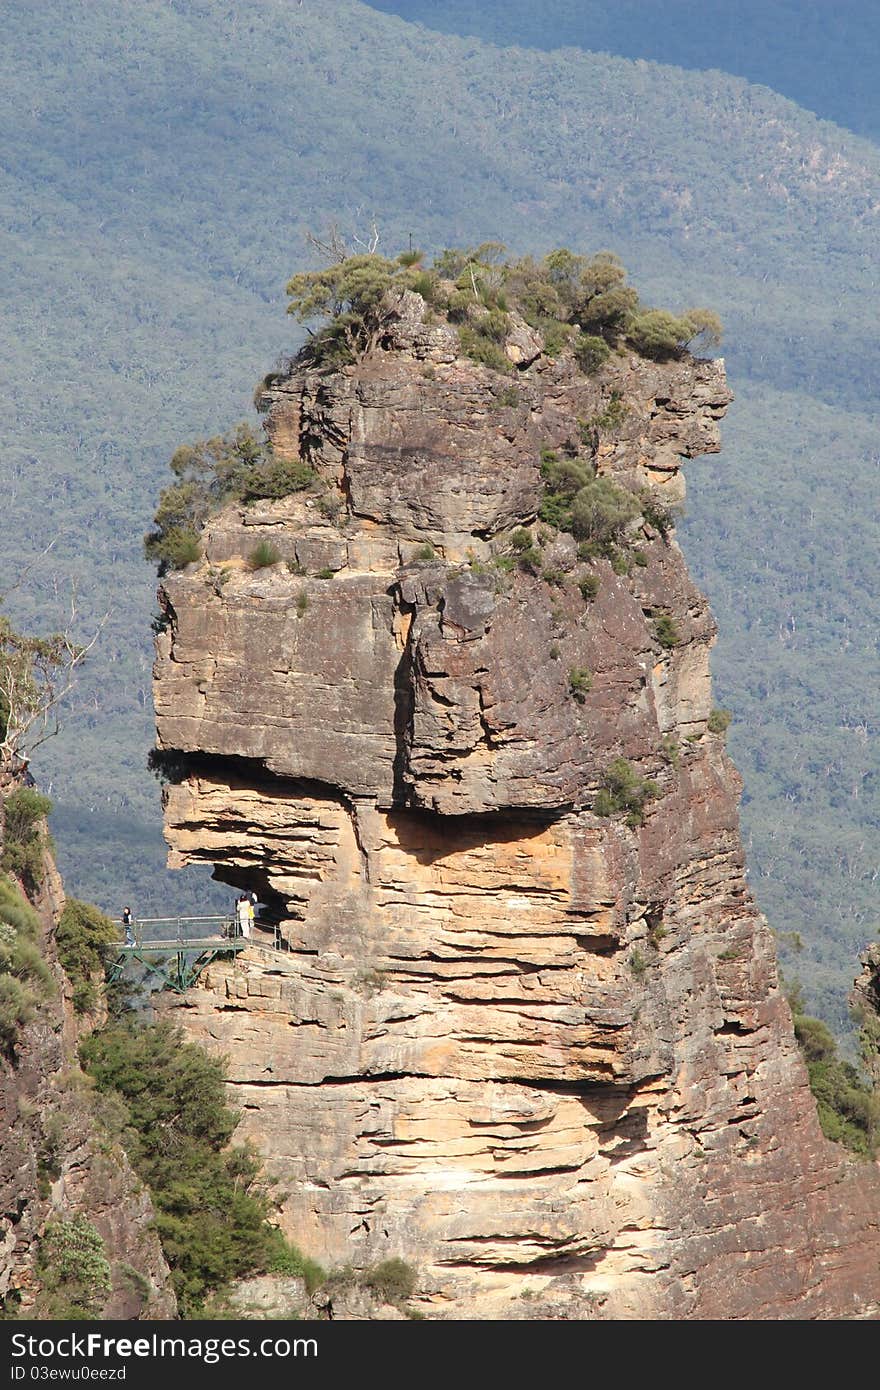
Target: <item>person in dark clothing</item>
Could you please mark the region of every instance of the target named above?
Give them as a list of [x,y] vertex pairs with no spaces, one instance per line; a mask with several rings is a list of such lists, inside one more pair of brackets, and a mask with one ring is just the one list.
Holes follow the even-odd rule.
[[122,917],[122,922],[125,932],[125,945],[131,945],[135,944],[133,929],[133,915],[130,907],[126,906],[123,910]]

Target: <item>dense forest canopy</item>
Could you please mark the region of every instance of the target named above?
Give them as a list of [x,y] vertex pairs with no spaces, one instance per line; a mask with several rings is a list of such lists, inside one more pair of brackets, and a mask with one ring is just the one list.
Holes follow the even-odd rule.
[[[680,314],[692,303],[711,303],[724,319],[728,369],[738,399],[726,420],[724,457],[689,465],[689,515],[679,537],[720,621],[716,700],[734,711],[729,747],[746,777],[745,825],[754,889],[777,930],[801,932],[806,948],[789,969],[803,978],[809,1004],[838,1026],[856,951],[875,934],[880,775],[874,702],[880,598],[875,539],[878,466],[876,392],[880,355],[875,322],[880,151],[766,89],[722,73],[689,71],[595,53],[503,51],[472,37],[436,35],[351,0],[265,0],[257,7],[232,0],[52,0],[4,5],[0,196],[7,299],[0,478],[5,520],[0,589],[54,536],[56,546],[10,602],[18,629],[46,632],[70,577],[78,579],[81,614],[110,612],[62,739],[47,745],[34,771],[56,802],[55,827],[70,891],[114,911],[131,898],[141,913],[208,908],[205,890],[164,874],[157,787],[144,768],[152,733],[149,626],[156,572],[140,555],[169,460],[182,440],[221,436],[250,410],[253,384],[303,337],[283,308],[290,275],[314,268],[304,233],[334,221],[362,231],[376,215],[386,256],[413,240],[427,255],[503,236],[515,256],[540,255],[563,243],[582,255],[610,245],[630,267],[645,299]],[[855,77],[830,43],[827,56],[842,88]]]
[[696,69],[720,69],[774,89],[806,108],[871,138],[880,137],[880,104],[875,76],[880,58],[880,15],[871,0],[731,0],[599,0],[543,0],[539,6],[528,0],[372,0],[373,8],[448,34],[471,35],[492,43],[548,50],[568,46]]

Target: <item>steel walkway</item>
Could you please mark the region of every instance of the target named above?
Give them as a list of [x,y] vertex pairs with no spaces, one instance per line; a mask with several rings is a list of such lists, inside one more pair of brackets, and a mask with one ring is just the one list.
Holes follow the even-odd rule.
[[116,949],[116,958],[107,973],[108,983],[118,981],[128,961],[137,960],[151,976],[159,978],[160,986],[182,994],[195,983],[203,969],[219,956],[238,954],[252,940],[238,935],[235,920],[229,917],[213,916],[139,919],[132,926],[133,942],[119,945]]

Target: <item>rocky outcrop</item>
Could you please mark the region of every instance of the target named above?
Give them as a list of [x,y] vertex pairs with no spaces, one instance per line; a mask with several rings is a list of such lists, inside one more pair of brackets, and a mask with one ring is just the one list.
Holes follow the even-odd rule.
[[38,1245],[49,1224],[84,1216],[102,1239],[111,1284],[97,1313],[108,1319],[174,1318],[177,1303],[155,1227],[155,1215],[149,1195],[132,1170],[120,1141],[113,1137],[113,1117],[100,1114],[101,1102],[79,1066],[77,1052],[81,1031],[91,1022],[73,1011],[71,986],[57,960],[53,933],[64,904],[64,889],[48,853],[37,906],[44,930],[42,953],[53,974],[55,990],[21,1032],[12,1057],[3,1057],[0,1067],[0,1305],[11,1315],[51,1317],[52,1308],[41,1295]]
[[[243,1126],[285,1192],[284,1227],[316,1259],[362,1268],[396,1255],[419,1267],[421,1307],[435,1317],[872,1317],[880,1301],[880,1183],[822,1138],[778,983],[772,939],[746,888],[737,819],[738,778],[710,724],[712,617],[656,507],[682,498],[681,460],[718,449],[718,422],[729,400],[721,362],[614,357],[596,379],[512,336],[510,378],[462,358],[449,325],[424,323],[419,297],[408,294],[386,346],[357,367],[330,374],[300,366],[266,392],[267,428],[277,455],[309,462],[323,490],[224,511],[206,527],[203,562],[165,581],[155,684],[159,745],[177,771],[165,797],[171,863],[212,862],[221,880],[259,892],[264,930],[235,962],[215,963],[175,1010],[190,1035],[224,1057]],[[512,528],[534,524],[542,493],[541,448],[590,456],[601,475],[652,499],[621,557],[582,557],[570,535],[535,526],[541,560],[515,565]],[[596,797],[619,758],[643,795],[644,813],[596,815]],[[260,540],[274,545],[279,563],[254,570],[247,560]]]

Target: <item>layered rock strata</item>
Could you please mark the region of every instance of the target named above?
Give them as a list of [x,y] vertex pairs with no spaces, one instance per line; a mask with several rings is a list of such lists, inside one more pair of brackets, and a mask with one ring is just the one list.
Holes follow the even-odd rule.
[[[730,398],[721,362],[614,357],[597,378],[582,375],[566,353],[551,360],[522,323],[507,342],[511,378],[462,358],[454,328],[424,322],[421,300],[405,295],[390,339],[368,361],[332,374],[298,365],[266,393],[267,427],[277,457],[308,461],[323,490],[226,510],[206,527],[203,562],[165,580],[155,686],[159,744],[177,770],[165,800],[171,863],[212,862],[220,879],[258,892],[267,929],[234,963],[215,963],[176,1010],[191,1036],[227,1058],[234,1102],[283,1191],[285,1228],[321,1262],[365,1267],[396,1254],[418,1266],[424,1305],[432,1315],[522,1317],[871,1317],[880,1301],[880,1184],[822,1138],[778,983],[772,939],[746,888],[736,806],[740,786],[719,734],[710,732],[712,617],[656,507],[682,499],[682,459],[718,450],[718,422]],[[512,529],[534,524],[542,495],[541,449],[590,456],[600,475],[651,499],[621,559],[580,558],[572,536],[534,527],[542,559],[513,565]],[[655,785],[642,816],[594,813],[596,796],[615,758]],[[267,539],[280,562],[254,570],[247,558]]]

